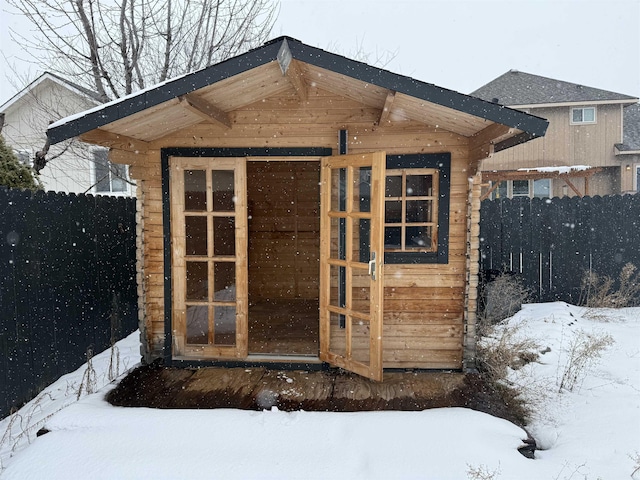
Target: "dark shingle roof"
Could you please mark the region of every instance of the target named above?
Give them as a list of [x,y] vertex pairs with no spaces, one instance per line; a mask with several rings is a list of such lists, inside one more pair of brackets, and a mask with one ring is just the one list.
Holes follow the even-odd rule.
[[602,101],[623,101],[636,102],[637,98],[617,93],[531,74],[515,70],[511,70],[476,90],[470,94],[482,99],[509,106],[542,104],[559,103],[572,103]]
[[368,83],[481,118],[522,130],[522,134],[502,142],[496,146],[496,152],[500,148],[509,148],[513,144],[524,142],[544,134],[549,124],[546,120],[476,98],[381,69],[307,45],[290,37],[280,37],[245,53],[195,72],[173,79],[75,116],[68,117],[50,126],[46,133],[52,145],[170,100],[276,60],[283,61],[288,57]]
[[640,151],[640,103],[634,104],[624,108],[623,121],[624,137],[623,135],[624,143],[622,144],[616,144],[616,148],[620,151]]

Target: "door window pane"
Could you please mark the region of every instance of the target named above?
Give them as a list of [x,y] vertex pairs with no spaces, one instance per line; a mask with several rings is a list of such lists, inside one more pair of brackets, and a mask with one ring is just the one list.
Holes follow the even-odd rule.
[[192,216],[187,216],[185,219],[186,255],[192,255],[207,256],[207,217],[201,216],[196,217]]
[[213,217],[213,235],[214,239],[213,243],[214,253],[215,256],[235,255],[235,217]]
[[209,307],[200,305],[198,306],[188,306],[186,310],[186,344],[208,344],[208,315]]
[[234,346],[236,342],[236,306],[214,306],[214,344],[217,345]]
[[187,300],[198,301],[208,301],[208,262],[186,262],[186,296]]
[[346,180],[347,170],[343,168],[331,170],[331,203],[330,210],[336,212],[342,212],[346,211]]
[[234,181],[234,172],[226,170],[213,170],[212,173],[213,211],[235,211]]
[[184,199],[185,211],[206,211],[206,172],[202,170],[184,170]]
[[214,262],[214,301],[227,302],[234,302],[236,298],[235,271],[235,262]]
[[371,167],[355,167],[353,171],[354,178],[352,179],[353,185],[353,211],[358,212],[370,212],[371,176]]

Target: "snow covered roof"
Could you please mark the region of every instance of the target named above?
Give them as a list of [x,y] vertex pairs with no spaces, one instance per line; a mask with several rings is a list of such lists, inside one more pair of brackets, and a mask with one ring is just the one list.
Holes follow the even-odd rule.
[[554,104],[617,103],[629,104],[639,101],[635,97],[568,82],[527,73],[516,70],[510,70],[470,94],[485,100],[511,106],[542,105]]
[[[117,122],[155,107],[167,108],[178,99],[197,91],[212,97],[222,104],[221,111],[228,112],[240,106],[238,95],[229,94],[229,87],[247,93],[247,86],[256,75],[272,75],[276,67],[283,76],[294,59],[305,67],[299,78],[303,83],[327,86],[331,82],[348,82],[346,88],[351,88],[366,104],[383,109],[388,90],[395,96],[395,104],[402,103],[408,107],[404,111],[409,119],[431,124],[467,136],[475,135],[494,122],[514,129],[494,147],[496,151],[544,135],[548,124],[546,120],[512,109],[378,68],[310,46],[290,37],[279,37],[251,51],[203,69],[163,83],[74,116],[66,118],[50,126],[47,133],[52,144],[71,138],[108,125],[111,133],[128,136],[137,140],[149,141],[163,134],[156,129],[147,128],[136,136],[129,128],[117,128]],[[283,89],[281,80],[254,85],[253,97],[277,94],[277,89]],[[186,119],[181,128],[189,127]]]

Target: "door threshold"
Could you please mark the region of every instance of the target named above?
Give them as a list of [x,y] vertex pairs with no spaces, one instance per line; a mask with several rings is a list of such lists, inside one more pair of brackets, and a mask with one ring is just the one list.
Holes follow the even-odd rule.
[[322,363],[318,355],[297,355],[275,354],[249,354],[244,360],[248,362],[262,362],[266,363],[270,362],[277,363],[302,363],[317,364]]

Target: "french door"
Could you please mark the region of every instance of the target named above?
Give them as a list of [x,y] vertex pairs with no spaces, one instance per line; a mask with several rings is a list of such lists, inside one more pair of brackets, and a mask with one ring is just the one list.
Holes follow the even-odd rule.
[[376,380],[382,380],[382,348],[383,250],[384,246],[383,223],[385,152],[377,152],[370,154],[347,155],[323,158],[321,162],[321,241],[320,264],[320,358],[328,363]]
[[246,197],[246,164],[244,158],[199,158],[171,157],[170,162],[171,197],[172,283],[172,316],[173,356],[203,359],[247,357],[248,347],[247,308],[247,220]]

